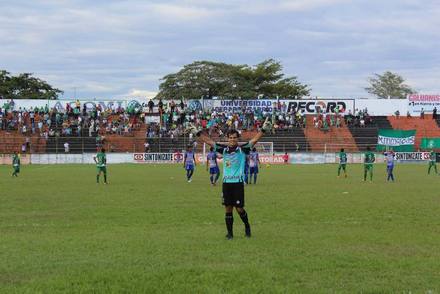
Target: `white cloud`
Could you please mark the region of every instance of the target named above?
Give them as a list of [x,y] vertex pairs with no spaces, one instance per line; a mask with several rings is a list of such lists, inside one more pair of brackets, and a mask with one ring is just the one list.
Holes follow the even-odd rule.
[[196,60],[212,60],[230,63],[254,65],[269,57],[282,61],[286,75],[295,75],[303,82],[311,85],[313,92],[320,96],[366,95],[363,87],[368,76],[388,70],[393,70],[407,78],[410,85],[423,92],[440,92],[438,84],[440,56],[440,8],[437,1],[389,0],[352,1],[344,0],[178,0],[151,1],[137,0],[116,1],[54,0],[29,1],[18,0],[2,3],[0,14],[0,36],[2,40],[0,52],[1,67],[13,73],[31,72],[66,92],[65,96],[73,96],[73,87],[81,97],[140,95],[152,96],[160,83],[160,78]]
[[154,98],[157,94],[159,92],[155,91],[147,90],[135,89],[131,89],[128,93],[120,95],[118,96],[125,97],[144,98]]
[[183,22],[187,21],[192,22],[196,22],[207,19],[212,18],[218,13],[216,10],[211,10],[203,7],[191,6],[172,4],[155,4],[151,6],[151,12],[161,19],[161,21],[166,22]]

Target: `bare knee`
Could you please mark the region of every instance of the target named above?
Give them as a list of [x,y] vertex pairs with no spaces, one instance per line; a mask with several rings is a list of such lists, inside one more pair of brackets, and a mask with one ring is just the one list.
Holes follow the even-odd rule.
[[244,208],[238,207],[236,207],[236,211],[240,214],[242,214],[244,212]]
[[225,212],[228,213],[232,213],[233,211],[233,206],[225,206]]

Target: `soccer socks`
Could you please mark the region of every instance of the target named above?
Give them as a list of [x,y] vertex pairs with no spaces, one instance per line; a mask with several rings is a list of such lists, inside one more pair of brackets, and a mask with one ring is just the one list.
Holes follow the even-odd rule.
[[243,212],[239,214],[241,219],[245,225],[245,226],[249,226],[248,217],[247,213],[244,209]]
[[249,224],[247,212],[244,209],[243,212],[239,214],[241,219],[243,222],[245,226],[245,233],[246,237],[251,237],[251,233],[250,224]]
[[220,175],[221,174],[217,173],[215,178],[214,182],[215,184],[218,180]]
[[233,214],[232,212],[228,213],[229,212],[225,213],[225,221],[227,229],[228,235],[228,236],[233,236]]
[[214,184],[214,178],[212,174],[210,176],[210,180],[211,184]]
[[254,177],[254,184],[256,184],[257,179],[257,175],[255,172]]
[[99,173],[96,177],[96,182],[99,183]]
[[191,178],[193,174],[193,170],[187,170],[187,179],[190,180],[191,180]]
[[104,175],[104,183],[107,183],[107,176],[105,172]]

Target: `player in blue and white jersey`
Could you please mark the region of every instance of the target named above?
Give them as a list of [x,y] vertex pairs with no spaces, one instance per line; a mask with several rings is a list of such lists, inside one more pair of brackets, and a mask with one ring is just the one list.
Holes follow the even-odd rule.
[[252,182],[252,177],[254,180],[254,184],[256,184],[257,179],[257,175],[259,171],[259,163],[260,165],[259,155],[255,147],[254,147],[250,153],[249,156],[250,177],[250,179],[249,183],[251,184]]
[[186,151],[184,156],[183,167],[184,167],[186,171],[187,181],[190,182],[192,181],[192,177],[196,165],[195,154],[193,150],[193,146],[192,145],[188,145],[187,147],[187,151]]
[[390,151],[384,152],[385,159],[387,166],[387,181],[391,180],[394,181],[394,177],[393,172],[394,166],[395,154],[391,149]]
[[215,152],[213,146],[212,148],[211,146],[210,151],[207,156],[206,168],[207,172],[209,167],[209,170],[211,185],[215,186],[220,174],[219,168],[217,160],[217,153]]

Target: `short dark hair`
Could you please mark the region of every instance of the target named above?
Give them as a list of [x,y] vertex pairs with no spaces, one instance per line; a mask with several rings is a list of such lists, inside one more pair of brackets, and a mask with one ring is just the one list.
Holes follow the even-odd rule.
[[344,148],[341,148],[340,152],[344,152]]
[[254,152],[256,152],[256,148],[255,147],[251,150]]
[[214,149],[213,147],[210,147],[210,150],[211,152],[215,150]]
[[366,150],[369,151],[371,150],[369,145],[368,147],[367,145]]
[[103,148],[101,148],[101,152],[104,153],[105,153],[105,149]]
[[228,138],[232,135],[236,134],[238,138],[239,136],[240,138],[240,133],[236,130],[234,129],[232,129],[227,132],[227,136]]

